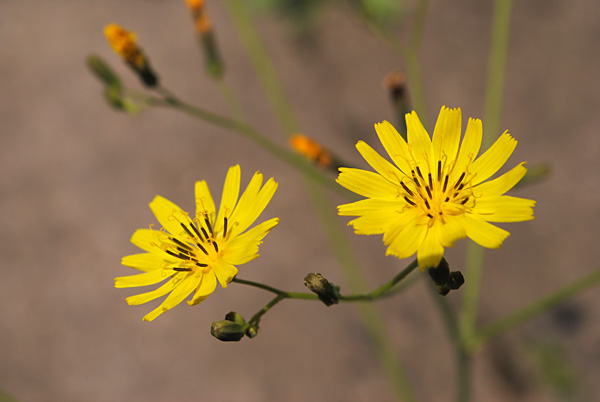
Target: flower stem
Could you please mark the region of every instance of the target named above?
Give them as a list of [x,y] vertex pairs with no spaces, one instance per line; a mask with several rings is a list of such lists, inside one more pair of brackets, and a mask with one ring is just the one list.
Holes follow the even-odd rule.
[[445,298],[437,293],[435,286],[428,286],[428,287],[441,316],[455,353],[457,369],[456,375],[457,393],[457,402],[467,402],[470,400],[471,388],[471,365],[472,357],[461,337],[460,329],[452,312]]
[[325,186],[348,199],[355,201],[356,197],[348,191],[335,183],[332,177],[324,173],[301,156],[286,148],[279,145],[246,123],[217,114],[184,102],[174,97],[164,98],[160,98],[145,96],[145,101],[154,106],[170,107],[180,111],[197,117],[207,122],[236,132],[251,140],[268,152],[293,166],[305,174],[309,178]]
[[[255,28],[245,1],[241,0],[228,0],[224,2],[238,31],[240,37],[252,62],[278,120],[283,133],[286,137],[296,132],[301,132],[292,109],[276,71],[258,33]],[[340,264],[349,286],[352,291],[362,291],[366,284],[353,252],[337,220],[331,202],[321,188],[316,187],[310,183],[305,181],[307,190],[331,245],[333,252]],[[411,390],[396,355],[386,331],[383,321],[375,307],[371,305],[358,305],[359,313],[370,335],[385,372],[399,399],[414,400]]]
[[493,323],[486,326],[479,331],[476,337],[470,346],[472,349],[477,348],[485,344],[494,338],[548,310],[554,307],[568,299],[600,283],[600,269],[599,269],[545,297]]
[[271,309],[271,308],[282,300],[286,298],[286,297],[282,295],[278,295],[273,299],[266,305],[254,315],[252,317],[248,322],[248,324],[254,325],[258,325],[262,316]]

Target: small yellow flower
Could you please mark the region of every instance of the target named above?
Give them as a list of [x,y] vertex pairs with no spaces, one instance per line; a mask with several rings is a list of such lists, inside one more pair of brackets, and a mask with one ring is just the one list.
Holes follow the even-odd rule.
[[244,264],[259,256],[258,250],[263,238],[279,222],[278,218],[270,219],[248,230],[270,201],[278,186],[271,177],[262,188],[263,176],[259,171],[255,173],[248,186],[238,201],[240,185],[240,167],[236,165],[230,168],[227,174],[218,214],[206,181],[196,182],[195,191],[197,212],[193,219],[175,204],[159,196],[150,203],[150,207],[163,228],[159,230],[139,229],[133,234],[131,242],[147,252],[127,256],[122,259],[122,264],[145,272],[140,274],[115,278],[115,287],[122,288],[152,285],[167,280],[165,284],[152,291],[126,298],[129,305],[142,304],[170,293],[160,306],[145,316],[143,321],[151,321],[164,312],[179,304],[191,294],[195,292],[188,304],[195,305],[206,299],[215,289],[217,280],[225,288],[233,279],[238,271],[235,265]]
[[383,242],[388,246],[386,254],[403,259],[416,253],[421,270],[437,266],[443,257],[444,247],[451,247],[457,239],[468,237],[480,245],[489,248],[498,248],[510,233],[488,222],[512,222],[532,220],[535,201],[502,195],[520,181],[526,172],[523,162],[496,179],[487,180],[504,165],[518,143],[506,132],[485,152],[476,159],[482,140],[482,122],[477,119],[469,119],[463,141],[460,147],[461,127],[461,110],[442,107],[431,140],[415,112],[406,115],[408,142],[406,142],[387,120],[374,126],[385,149],[396,166],[390,163],[363,141],[357,143],[356,148],[377,173],[358,169],[341,168],[337,182],[348,189],[368,198],[363,200],[338,206],[339,215],[359,217],[350,222],[357,234],[383,234]]

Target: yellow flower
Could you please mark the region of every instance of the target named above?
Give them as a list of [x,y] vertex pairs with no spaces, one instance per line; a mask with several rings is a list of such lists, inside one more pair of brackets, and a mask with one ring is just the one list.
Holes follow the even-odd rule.
[[480,245],[489,248],[498,248],[510,233],[488,222],[512,222],[532,220],[535,201],[502,195],[520,181],[526,172],[523,162],[496,179],[487,180],[504,165],[518,143],[505,131],[486,152],[476,159],[482,140],[482,122],[478,119],[469,119],[463,141],[460,147],[461,127],[461,110],[442,107],[431,140],[415,112],[406,115],[408,144],[387,120],[374,126],[385,149],[396,166],[390,163],[363,141],[357,143],[356,148],[377,173],[359,169],[341,168],[337,182],[348,189],[368,198],[338,207],[339,215],[359,217],[349,222],[358,234],[383,234],[383,242],[388,246],[386,255],[394,255],[402,260],[416,253],[421,270],[437,266],[443,257],[444,247],[451,247],[457,239],[468,237]]
[[122,264],[145,272],[140,274],[115,278],[115,287],[121,288],[151,285],[167,280],[163,285],[152,291],[126,298],[129,305],[142,304],[170,293],[160,306],[145,316],[143,321],[151,321],[164,312],[174,307],[195,292],[188,304],[195,305],[207,298],[215,289],[217,280],[225,288],[233,279],[238,271],[235,265],[244,264],[259,256],[257,252],[263,238],[279,222],[278,218],[270,219],[248,230],[270,201],[278,185],[271,177],[262,188],[263,176],[259,171],[255,173],[248,186],[238,201],[240,185],[240,167],[236,165],[230,168],[226,177],[220,207],[217,213],[211,194],[205,181],[200,181],[195,184],[196,215],[193,219],[175,204],[159,196],[150,203],[150,207],[163,228],[159,230],[139,229],[133,234],[131,242],[147,252],[122,258]]

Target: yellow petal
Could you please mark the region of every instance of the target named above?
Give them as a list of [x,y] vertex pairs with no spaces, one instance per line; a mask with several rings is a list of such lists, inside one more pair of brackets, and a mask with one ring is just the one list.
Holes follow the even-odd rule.
[[342,216],[359,216],[384,209],[397,209],[399,214],[403,207],[396,199],[383,199],[369,198],[338,206],[338,214]]
[[187,214],[175,204],[168,200],[160,196],[156,196],[150,204],[150,207],[160,223],[168,232],[177,237],[185,239],[189,237],[180,224],[188,224],[190,220]]
[[465,214],[462,223],[466,231],[467,236],[480,245],[489,248],[499,248],[503,242],[510,233],[485,221],[480,217],[468,214]]
[[[137,269],[141,271],[148,272],[161,269],[165,263],[166,259],[159,254],[155,253],[141,253],[123,257],[121,263],[126,266]],[[173,260],[168,262],[174,262]]]
[[349,222],[348,225],[353,226],[354,230],[356,234],[362,234],[366,235],[379,234],[386,232],[390,228],[392,224],[399,216],[399,212],[394,209],[388,209],[384,210],[379,210],[367,213],[364,215]]
[[152,321],[161,314],[171,309],[182,302],[185,298],[189,296],[192,291],[198,286],[200,279],[193,276],[190,276],[179,286],[171,292],[168,297],[164,300],[162,304],[154,310],[147,314],[143,319],[145,321]]
[[446,218],[446,222],[447,223],[440,225],[438,234],[440,243],[443,247],[453,247],[455,241],[462,238],[466,238],[466,231],[464,227],[460,224],[460,217],[451,216]]
[[428,268],[434,268],[438,266],[443,256],[444,249],[440,243],[438,235],[438,225],[434,225],[428,229],[424,239],[422,243],[419,247],[417,253],[419,268],[423,271]]
[[398,187],[386,180],[379,174],[364,170],[352,168],[340,168],[340,173],[336,181],[344,187],[360,195],[367,197],[379,198],[386,197],[395,197],[399,194]]
[[130,241],[135,245],[140,248],[148,252],[162,254],[162,250],[157,247],[161,235],[160,231],[149,229],[138,229],[133,234]]
[[389,245],[396,240],[398,236],[402,234],[406,229],[407,227],[410,228],[420,223],[420,220],[423,219],[423,214],[421,209],[417,207],[410,207],[403,210],[398,214],[397,218],[390,222],[390,226],[384,234],[383,239],[385,245]]
[[372,166],[382,177],[399,186],[400,179],[405,175],[398,169],[380,155],[371,147],[363,141],[359,141],[356,145],[357,149],[370,166]]
[[491,222],[515,222],[526,221],[534,219],[533,210],[536,202],[532,200],[509,196],[497,196],[495,197],[486,197],[477,200],[473,212],[486,221]]
[[434,131],[432,140],[434,153],[434,162],[447,160],[450,161],[455,160],[459,146],[461,131],[461,112],[460,108],[456,109],[450,109],[443,106],[439,114]]
[[393,161],[405,174],[409,174],[411,170],[410,164],[408,162],[411,158],[407,144],[403,138],[389,122],[385,121],[381,123],[375,124],[375,129],[382,144]]
[[267,233],[279,223],[279,218],[273,218],[258,225],[244,233],[232,239],[223,252],[223,260],[232,265],[240,265],[249,262],[258,256],[259,245],[262,243],[262,239],[267,235]]
[[498,196],[503,194],[510,189],[520,181],[526,173],[527,169],[523,166],[525,162],[522,163],[495,179],[478,185],[473,188],[475,198]]
[[232,231],[231,236],[236,236],[246,230],[251,225],[252,225],[264,210],[272,198],[278,187],[278,183],[271,177],[258,192],[253,188],[250,188],[250,184],[242,196],[236,208],[231,217],[232,226]]
[[144,286],[152,285],[160,282],[168,278],[168,274],[166,274],[164,270],[156,270],[140,274],[120,277],[115,278],[115,288],[124,288]]
[[414,254],[422,244],[427,232],[427,225],[419,224],[415,224],[421,219],[418,215],[413,221],[407,224],[400,233],[396,236],[394,241],[389,246],[386,252],[386,255],[393,255],[400,259],[406,258]]
[[458,155],[450,176],[451,182],[455,182],[462,173],[465,172],[468,165],[475,160],[480,148],[482,140],[482,120],[469,118],[467,126],[462,144],[458,153]]
[[216,287],[217,281],[216,277],[213,271],[203,274],[201,279],[200,284],[197,288],[192,300],[186,302],[190,305],[196,305],[206,299],[209,295],[213,293]]
[[152,291],[128,297],[126,300],[129,305],[137,305],[142,304],[160,297],[170,292],[182,283],[181,282],[185,280],[185,273],[180,273],[175,277],[164,284],[160,287]]
[[[235,165],[229,169],[226,177],[222,194],[218,217],[215,217],[219,226],[221,225],[224,217],[230,215],[234,210],[238,200],[240,186],[241,172],[239,165]],[[214,228],[216,222],[211,222]]]
[[206,181],[202,180],[195,183],[195,195],[197,210],[197,215],[202,216],[202,213],[205,212],[213,219],[216,213],[215,206],[214,202]]
[[226,288],[227,286],[235,276],[238,272],[238,270],[235,266],[220,259],[212,267],[215,274],[219,282],[223,288]]
[[433,157],[433,147],[429,136],[414,110],[411,114],[406,114],[405,118],[407,126],[407,130],[408,144],[412,151],[412,155],[420,166],[426,176],[429,172],[429,164]]
[[472,181],[472,186],[482,182],[490,177],[500,169],[505,163],[513,152],[518,142],[507,133],[509,132],[504,132],[498,139],[483,155],[473,162],[471,168],[471,172],[475,175]]

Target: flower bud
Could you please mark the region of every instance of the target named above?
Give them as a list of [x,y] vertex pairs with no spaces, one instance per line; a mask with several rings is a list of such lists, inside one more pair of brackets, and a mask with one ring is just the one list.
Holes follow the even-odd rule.
[[145,85],[152,88],[158,84],[158,78],[151,68],[148,60],[144,53],[137,43],[137,37],[134,32],[128,31],[116,24],[109,24],[104,29],[105,36],[113,50],[116,53],[134,70]]
[[307,288],[318,295],[318,298],[327,306],[338,303],[339,299],[339,287],[333,285],[325,278],[321,274],[317,273],[309,273],[304,279],[304,283]]
[[447,285],[451,290],[456,290],[458,289],[464,284],[465,280],[461,272],[459,271],[454,271],[450,273],[449,279]]
[[98,78],[108,87],[121,88],[121,83],[120,79],[117,74],[113,71],[103,59],[96,55],[89,55],[86,61],[88,67],[93,74]]
[[185,0],[194,21],[194,25],[197,37],[204,53],[205,67],[208,74],[212,77],[217,79],[223,76],[225,67],[218,48],[214,32],[213,33],[212,24],[206,9],[206,5],[204,0]]
[[248,325],[246,330],[245,332],[246,336],[250,338],[254,338],[257,335],[258,331],[258,327],[253,325]]
[[246,325],[246,322],[244,318],[239,314],[237,312],[231,311],[225,316],[225,320],[231,321],[236,323],[242,326]]
[[226,342],[235,342],[239,341],[243,338],[245,334],[245,330],[244,325],[241,325],[233,321],[225,320],[213,322],[211,326],[211,335],[220,340]]
[[437,267],[429,269],[428,272],[434,283],[438,286],[442,286],[446,285],[449,279],[450,275],[449,264],[443,257],[441,261]]

